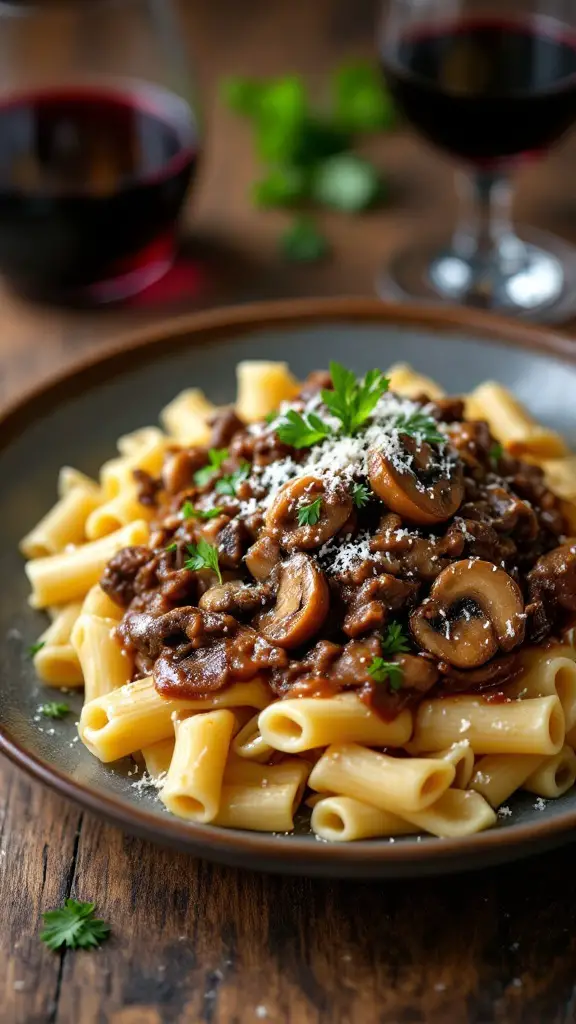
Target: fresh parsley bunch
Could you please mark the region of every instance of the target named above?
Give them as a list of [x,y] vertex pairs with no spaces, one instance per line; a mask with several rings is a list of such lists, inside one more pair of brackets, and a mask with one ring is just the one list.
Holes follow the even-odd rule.
[[[337,68],[330,78],[328,110],[313,109],[302,76],[290,75],[268,80],[234,77],[223,83],[223,96],[230,109],[251,121],[258,158],[266,165],[266,173],[252,185],[252,199],[256,206],[264,208],[289,208],[304,204],[316,204],[351,213],[367,209],[384,196],[382,177],[373,164],[351,151],[357,136],[392,129],[396,119],[393,103],[378,68],[364,61],[354,61]],[[327,252],[328,245],[311,218],[298,218],[281,239],[284,255],[290,259],[304,261],[319,259]]]

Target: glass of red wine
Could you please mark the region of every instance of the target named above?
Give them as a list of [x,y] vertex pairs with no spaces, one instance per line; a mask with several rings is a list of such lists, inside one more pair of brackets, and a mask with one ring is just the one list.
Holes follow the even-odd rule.
[[173,259],[176,222],[197,165],[198,135],[180,32],[169,0],[43,0],[39,3],[0,3],[0,272],[17,289],[42,298],[68,298],[99,302],[117,301],[139,292],[164,276]]
[[449,245],[422,242],[396,255],[377,284],[384,297],[459,302],[539,320],[562,319],[576,309],[576,250],[558,238],[531,231],[516,235],[511,222],[511,175],[519,164],[544,154],[576,121],[576,1],[564,0],[388,0],[380,25],[379,43],[385,76],[402,112],[423,137],[459,161],[458,186],[462,207],[458,226]]

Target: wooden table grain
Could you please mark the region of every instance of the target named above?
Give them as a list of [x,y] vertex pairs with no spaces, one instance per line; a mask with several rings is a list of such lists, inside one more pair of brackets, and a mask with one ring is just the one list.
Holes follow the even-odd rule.
[[[404,1024],[458,1022],[478,1024],[571,1024],[576,1021],[576,878],[574,847],[503,869],[443,879],[374,884],[325,882],[257,875],[213,866],[132,838],[84,813],[0,762],[0,1021],[10,1024],[212,1024]],[[392,202],[388,208],[365,217],[326,216],[322,219],[336,256],[323,266],[288,268],[277,259],[275,239],[286,217],[278,213],[254,215],[245,197],[254,169],[247,129],[218,105],[216,85],[222,74],[303,71],[315,82],[345,54],[370,52],[375,4],[372,0],[199,0],[182,4],[192,55],[205,105],[207,143],[202,179],[187,222],[207,270],[207,288],[197,296],[174,303],[173,311],[263,297],[311,294],[370,294],[376,266],[402,241],[453,224],[455,208],[450,166],[407,134],[372,141],[368,151],[390,171]],[[31,306],[5,292],[0,295],[0,399],[2,403],[131,326],[166,314],[166,308],[69,312]],[[576,193],[570,179],[576,144],[572,139],[540,165],[519,176],[518,217],[576,240]],[[52,954],[37,940],[42,911],[58,905],[69,895],[97,902],[98,912],[112,925],[112,937],[99,951]]]

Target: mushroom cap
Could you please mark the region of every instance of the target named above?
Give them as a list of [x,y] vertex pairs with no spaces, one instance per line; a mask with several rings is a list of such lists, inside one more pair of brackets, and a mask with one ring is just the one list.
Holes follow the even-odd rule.
[[308,555],[298,552],[277,567],[278,579],[278,588],[274,607],[258,616],[255,624],[265,638],[276,646],[289,649],[297,647],[309,640],[321,627],[328,612],[330,601],[328,586],[323,573],[317,565]]
[[[485,664],[500,650],[507,652],[523,642],[525,631],[524,603],[520,588],[508,574],[491,563],[479,559],[456,561],[441,572],[432,586],[429,598],[415,610],[410,619],[411,630],[418,644],[441,659],[458,668],[469,669]],[[439,621],[443,624],[443,632],[434,623]]]
[[[306,550],[315,548],[323,544],[336,534],[344,525],[348,519],[353,508],[352,496],[343,484],[332,481],[327,482],[321,478],[311,474],[289,481],[280,489],[266,515],[266,526],[271,536],[287,550],[302,549]],[[321,498],[317,523],[300,525],[298,519],[298,513],[305,506],[311,504]]]
[[420,525],[431,525],[448,520],[456,513],[464,497],[464,482],[462,465],[458,460],[452,464],[449,475],[438,475],[432,484],[425,486],[421,483],[417,474],[410,467],[400,468],[385,454],[374,447],[368,454],[369,481],[373,490],[385,503],[389,509],[398,514],[408,522]]

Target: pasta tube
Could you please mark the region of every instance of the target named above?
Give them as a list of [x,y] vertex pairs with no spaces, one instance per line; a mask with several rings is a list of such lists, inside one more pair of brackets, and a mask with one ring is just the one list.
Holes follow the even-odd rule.
[[85,700],[91,701],[129,683],[133,670],[133,660],[113,636],[118,621],[89,614],[81,614],[75,622],[71,636],[71,642],[78,657],[84,678]]
[[353,743],[331,745],[314,767],[309,780],[310,787],[321,792],[326,791],[354,797],[381,809],[405,816],[405,812],[422,810],[437,800],[453,782],[455,775],[455,767],[442,759],[396,758],[377,753]]
[[173,755],[175,743],[175,736],[170,736],[163,740],[142,749],[142,754],[147,772],[152,778],[156,780],[161,778],[167,774]]
[[415,718],[415,728],[411,748],[415,753],[439,749],[466,738],[476,754],[488,753],[556,754],[564,744],[565,728],[564,716],[558,696],[544,697],[494,704],[480,698],[468,697],[454,697],[424,701],[418,708]]
[[103,500],[100,490],[93,482],[86,478],[62,495],[53,507],[21,541],[20,550],[27,558],[32,559],[53,555],[64,550],[69,545],[79,545],[86,539],[85,528],[87,519]]
[[574,786],[576,779],[576,756],[571,746],[565,745],[559,753],[544,761],[527,779],[523,784],[523,788],[542,797],[551,798],[558,798]]
[[109,559],[124,546],[145,544],[148,537],[148,527],[144,521],[137,521],[97,541],[93,541],[67,551],[41,558],[33,559],[26,564],[25,570],[32,588],[32,595],[30,602],[34,608],[42,608],[54,604],[63,604],[83,598],[89,589],[98,582]]
[[539,424],[530,416],[508,389],[495,382],[486,382],[477,387],[469,396],[466,412],[467,418],[479,419],[487,421],[494,436],[516,457],[531,456],[538,459],[553,459],[567,456],[569,452],[566,444],[558,433]]
[[277,701],[268,706],[259,716],[258,724],[262,738],[271,747],[287,753],[295,753],[336,743],[356,742],[374,746],[400,747],[409,740],[412,730],[412,714],[405,709],[391,722],[384,721],[354,694],[350,693],[330,698],[300,698]]
[[323,797],[319,794],[312,811],[311,820],[311,827],[314,833],[328,841],[346,842],[374,837],[402,835],[416,833],[417,827],[394,813],[376,808],[352,797],[344,796],[331,796]]
[[298,393],[300,386],[291,373],[286,363],[252,360],[238,362],[237,369],[237,394],[236,411],[244,422],[251,423],[262,419],[271,412],[277,409],[281,402],[292,399]]
[[84,706],[81,713],[79,731],[81,739],[91,752],[103,762],[114,761],[174,735],[173,714],[180,711],[205,711],[213,709],[247,706],[256,708],[264,706],[269,699],[269,689],[259,678],[246,683],[238,683],[216,692],[211,697],[177,701],[164,698],[155,690],[152,677],[147,677],[89,701]]
[[471,789],[481,794],[493,808],[498,808],[515,792],[521,787],[535,770],[546,760],[542,755],[534,754],[492,754],[481,758],[476,764],[473,776],[469,784]]
[[206,398],[205,394],[198,387],[181,391],[173,401],[163,409],[159,417],[168,434],[182,444],[195,445],[208,445],[211,433],[209,421],[218,411],[216,406]]
[[232,828],[243,828],[256,831],[287,832],[294,828],[293,816],[301,801],[310,767],[304,760],[293,758],[272,766],[262,766],[252,763],[239,761],[229,762],[225,770],[219,812],[214,820],[214,824]]
[[57,609],[52,622],[39,639],[42,646],[34,656],[34,665],[36,673],[42,681],[52,686],[71,687],[82,686],[83,676],[79,660],[70,640],[73,627],[80,613],[80,603],[74,602]]
[[179,817],[194,821],[205,823],[212,821],[216,816],[220,807],[223,776],[234,725],[234,716],[230,710],[221,709],[195,715],[181,722],[177,730],[174,751],[165,782],[160,795],[161,800],[170,811]]

